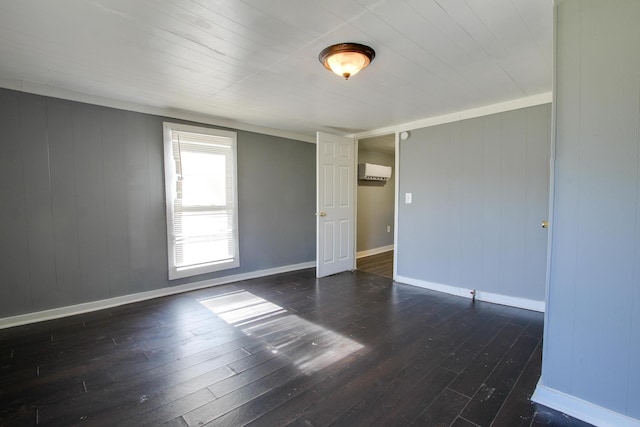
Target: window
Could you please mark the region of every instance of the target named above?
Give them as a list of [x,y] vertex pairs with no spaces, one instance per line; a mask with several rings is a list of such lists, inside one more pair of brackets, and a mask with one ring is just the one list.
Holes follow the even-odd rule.
[[226,131],[164,122],[164,142],[169,278],[174,279],[237,267],[239,266],[237,219],[237,188],[236,133]]

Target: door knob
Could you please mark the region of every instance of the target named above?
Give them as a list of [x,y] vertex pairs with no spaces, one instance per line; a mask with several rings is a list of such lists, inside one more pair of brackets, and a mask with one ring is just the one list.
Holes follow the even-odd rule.
[[327,215],[326,212],[320,212],[318,215],[321,217],[325,217]]
[[547,220],[543,221],[542,221],[541,226],[544,230],[545,229],[549,228],[549,221],[545,221]]

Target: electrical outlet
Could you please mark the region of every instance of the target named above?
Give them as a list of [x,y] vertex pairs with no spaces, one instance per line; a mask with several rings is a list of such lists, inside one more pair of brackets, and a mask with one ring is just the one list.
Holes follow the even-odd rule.
[[412,202],[412,193],[405,193],[405,203],[407,204],[411,204]]
[[387,233],[390,233],[391,229],[390,225],[387,225]]

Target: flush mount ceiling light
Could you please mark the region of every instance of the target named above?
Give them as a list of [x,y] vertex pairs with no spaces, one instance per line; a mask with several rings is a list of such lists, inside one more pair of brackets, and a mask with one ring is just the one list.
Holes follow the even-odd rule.
[[328,69],[338,75],[347,79],[368,66],[375,56],[375,51],[370,47],[365,45],[354,43],[340,43],[328,47],[321,51],[318,58],[321,63]]

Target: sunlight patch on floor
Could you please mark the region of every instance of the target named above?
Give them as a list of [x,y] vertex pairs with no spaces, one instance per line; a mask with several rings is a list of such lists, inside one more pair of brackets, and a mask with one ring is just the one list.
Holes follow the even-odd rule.
[[206,299],[199,302],[229,324],[240,329],[244,334],[263,340],[269,347],[274,354],[281,354],[291,358],[297,367],[305,373],[310,374],[326,367],[365,347],[364,346],[335,332],[306,320],[269,301],[243,290]]

